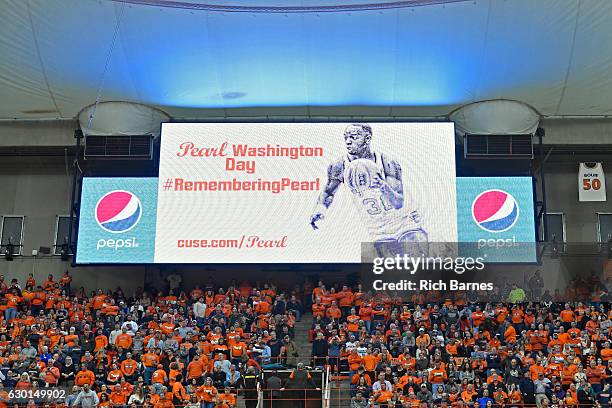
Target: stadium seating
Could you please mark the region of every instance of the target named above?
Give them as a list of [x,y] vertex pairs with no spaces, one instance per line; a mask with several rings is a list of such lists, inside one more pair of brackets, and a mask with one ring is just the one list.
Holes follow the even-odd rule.
[[148,293],[141,291],[128,298],[119,288],[115,292],[99,290],[88,295],[82,289],[74,293],[71,287],[71,277],[68,272],[58,281],[50,274],[45,282],[37,283],[31,275],[25,282],[12,281],[9,286],[0,277],[0,292],[2,296],[0,331],[0,353],[2,389],[0,401],[3,407],[12,402],[15,390],[66,389],[66,398],[48,401],[58,406],[71,405],[86,406],[85,399],[89,396],[101,406],[143,406],[168,408],[174,406],[237,407],[239,393],[247,407],[257,405],[259,374],[264,366],[280,367],[296,365],[296,349],[292,339],[296,313],[288,309],[287,305],[295,310],[301,306],[296,300],[290,302],[271,285],[255,289],[246,283],[225,288],[196,287],[187,293],[179,288],[169,292]]
[[540,290],[525,290],[525,301],[513,303],[516,295],[511,287],[505,288],[507,302],[470,302],[460,294],[452,299],[443,299],[440,292],[416,293],[408,299],[394,298],[381,293],[373,297],[347,287],[327,289],[321,281],[312,291],[313,322],[311,331],[313,364],[320,366],[327,365],[341,374],[335,378],[349,380],[352,400],[340,406],[471,407],[498,407],[531,405],[555,407],[585,405],[607,406],[610,395],[610,380],[612,372],[612,352],[608,336],[612,325],[610,303],[601,301],[599,294],[595,301],[587,304],[573,300],[566,303],[560,299],[584,298],[585,290],[600,294],[602,290],[601,282],[572,281],[571,285],[555,299],[542,299]]

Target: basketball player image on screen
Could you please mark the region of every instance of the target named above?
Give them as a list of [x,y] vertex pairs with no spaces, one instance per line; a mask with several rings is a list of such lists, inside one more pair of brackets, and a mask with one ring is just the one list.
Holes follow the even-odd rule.
[[327,171],[328,179],[317,201],[316,208],[309,221],[314,230],[318,229],[334,199],[336,193],[342,183],[351,190],[353,202],[359,212],[372,241],[377,242],[426,242],[428,238],[427,233],[422,227],[420,217],[416,211],[411,211],[407,208],[402,181],[402,168],[398,162],[386,154],[371,150],[372,126],[365,124],[351,124],[345,129],[344,138],[347,153],[329,165]]

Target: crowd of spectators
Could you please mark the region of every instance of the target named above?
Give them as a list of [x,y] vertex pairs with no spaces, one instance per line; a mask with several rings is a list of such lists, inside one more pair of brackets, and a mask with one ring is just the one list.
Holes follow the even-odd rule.
[[[347,373],[351,386],[351,400],[344,405],[357,408],[370,407],[408,407],[415,408],[438,407],[469,408],[536,406],[542,408],[589,406],[608,406],[612,392],[612,351],[609,335],[612,325],[612,311],[608,302],[604,300],[606,291],[586,302],[549,299],[539,272],[525,278],[524,289],[515,284],[497,290],[497,301],[484,301],[471,293],[464,293],[451,299],[444,299],[448,293],[432,292],[414,293],[409,300],[381,293],[371,297],[359,285],[326,287],[322,282],[312,289],[312,356],[315,367],[329,365],[337,373]],[[566,292],[574,299],[582,284],[590,286],[590,293],[601,290],[604,285],[593,279],[574,280]]]
[[[75,289],[68,271],[58,281],[50,274],[44,282],[37,283],[33,276],[8,283],[0,275],[0,408],[15,404],[13,390],[66,389],[65,397],[52,401],[18,401],[22,405],[51,407],[80,406],[174,408],[182,405],[190,408],[235,407],[241,399],[247,408],[256,406],[261,370],[298,366],[298,348],[294,340],[294,326],[306,310],[312,312],[312,365],[321,367],[329,365],[335,373],[347,372],[352,394],[344,407],[479,408],[536,405],[541,408],[587,405],[606,407],[611,397],[612,351],[609,340],[612,312],[607,299],[607,284],[588,279],[572,283],[570,302],[548,297],[538,273],[525,279],[524,286],[502,285],[497,294],[501,301],[472,299],[470,292],[450,300],[441,292],[416,293],[409,299],[365,293],[360,285],[327,287],[321,282],[315,286],[308,282],[283,294],[272,284],[233,283],[224,289],[210,282],[185,290],[178,274],[170,275],[164,290],[138,289],[129,296],[120,289],[87,293],[83,288]],[[577,290],[583,284],[601,292],[589,302],[576,302]],[[301,366],[293,375],[305,384],[311,382]]]
[[[43,282],[36,282],[32,274],[23,282],[13,279],[9,284],[0,275],[0,408],[19,402],[25,405],[101,407],[143,407],[166,408],[185,405],[191,408],[236,407],[239,394],[247,407],[256,407],[260,371],[267,366],[275,368],[296,366],[298,354],[293,338],[295,321],[300,317],[301,306],[295,295],[279,293],[272,284],[232,283],[228,288],[221,288],[211,283],[184,291],[176,273],[170,276],[165,291],[138,290],[129,297],[122,290],[86,292],[83,288],[73,291],[71,275],[67,272],[57,281],[52,274]],[[49,388],[66,390],[65,397],[54,401],[15,400],[16,390],[35,391]]]

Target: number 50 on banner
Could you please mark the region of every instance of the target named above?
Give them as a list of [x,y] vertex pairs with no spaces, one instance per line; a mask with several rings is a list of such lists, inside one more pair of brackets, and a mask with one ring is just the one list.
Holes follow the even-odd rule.
[[583,180],[583,188],[584,190],[588,190],[592,189],[595,190],[599,190],[601,187],[601,183],[600,179],[596,178],[591,179],[585,178]]
[[596,201],[606,201],[605,174],[601,163],[597,162],[593,163],[580,163],[579,170],[578,179],[579,201],[583,202]]

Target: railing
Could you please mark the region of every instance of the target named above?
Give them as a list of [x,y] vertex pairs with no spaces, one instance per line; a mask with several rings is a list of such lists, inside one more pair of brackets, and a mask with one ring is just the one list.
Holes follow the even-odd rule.
[[258,408],[293,408],[297,407],[316,408],[322,407],[326,402],[321,389],[285,389],[281,390],[263,390],[262,392],[263,396],[259,402]]
[[330,388],[331,380],[330,371],[330,367],[329,364],[326,368],[325,374],[322,379],[323,385],[323,393],[322,408],[329,408],[330,404],[330,398],[331,386]]
[[[310,379],[307,388],[293,388],[292,385],[297,386],[302,386],[292,382],[289,378],[294,369],[285,369],[279,370],[273,369],[271,370],[264,370],[262,374],[262,390],[259,408],[280,408],[284,407],[293,408],[305,406],[309,408],[323,408],[326,379],[326,372],[322,370],[308,369],[307,371],[310,375]],[[272,389],[268,388],[268,379],[275,376],[281,379],[282,388],[276,388],[276,386]],[[277,384],[278,380],[272,383]]]
[[[285,406],[295,408],[296,406],[296,401],[304,402],[308,408],[311,402],[319,403],[317,399],[306,398],[292,399],[279,398],[277,399],[266,399],[258,403],[257,408],[281,408]],[[503,403],[503,408],[537,408],[537,404],[523,404]],[[570,404],[564,403],[563,407],[582,408],[593,408],[595,404]],[[36,406],[43,408],[51,408],[57,406],[55,401],[39,402]],[[337,406],[345,407],[349,407],[352,398],[341,398],[335,401],[343,402]],[[28,405],[24,403],[10,403],[11,408],[28,408]],[[130,404],[129,408],[152,408],[154,405],[144,405]],[[372,402],[371,398],[365,398],[372,405],[367,405],[375,408],[379,407],[382,403]],[[238,401],[246,401],[249,399],[238,398],[236,405],[230,405],[230,408],[243,407]],[[105,405],[98,405],[98,406],[107,408],[114,405]],[[396,403],[395,407],[401,407],[401,404]],[[188,405],[188,401],[183,404]],[[6,401],[0,400],[1,403]]]
[[[258,386],[256,389],[243,389],[245,388],[233,389],[230,393],[237,404],[231,407],[240,406],[239,401],[246,402],[251,401],[257,401],[257,408],[281,408],[284,406],[295,408],[296,403],[303,402],[307,408],[321,407],[323,397],[321,388],[295,389],[289,388],[272,390],[264,388]],[[26,407],[32,401],[39,407],[54,406],[58,402],[62,403],[67,400],[72,400],[77,395],[65,394],[61,394],[67,396],[56,399],[47,396],[47,393],[37,393],[33,390],[28,396],[15,396],[5,391],[0,392],[0,404],[5,403],[15,408],[19,408]],[[219,388],[217,394],[207,399],[211,399],[210,403],[218,403],[227,399],[222,388]],[[130,404],[130,407],[139,408],[152,408],[153,404],[148,405],[144,404]],[[179,404],[181,406],[190,404],[189,399]],[[127,406],[127,403],[123,404],[111,404],[111,406]],[[51,390],[46,388],[41,388],[40,391],[45,390]],[[172,397],[167,399],[172,402]],[[100,406],[108,406],[104,404]]]
[[[331,394],[331,387],[325,385],[325,390],[307,389],[286,389],[278,390],[252,389],[239,389],[238,393],[232,392],[236,404],[229,406],[233,408],[241,406],[240,402],[244,402],[248,406],[247,401],[257,401],[257,408],[293,408],[300,407],[311,408],[320,407],[329,408],[332,400],[340,407],[350,407],[352,396],[343,397],[339,394],[343,391],[339,389],[337,398]],[[6,403],[15,408],[22,408],[31,407],[26,400],[13,400],[7,395],[3,396],[0,392],[0,403]],[[62,403],[64,399],[56,400],[32,398],[36,406],[43,408],[52,407],[58,402]],[[500,406],[507,408],[536,408],[536,404],[503,402]],[[364,398],[372,407],[376,407],[387,402],[377,402],[375,397],[371,394]],[[596,405],[594,401],[590,404],[570,404],[564,403],[563,406],[575,408],[592,408]],[[227,399],[221,393],[213,397],[211,403],[217,403]],[[153,404],[130,404],[130,408],[152,408]],[[407,403],[411,406],[420,406],[418,399]],[[181,405],[190,405],[189,401],[184,401]],[[114,404],[118,405],[128,405],[126,404]],[[100,405],[106,407],[109,405]]]

